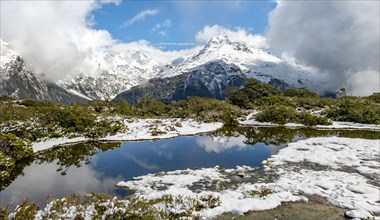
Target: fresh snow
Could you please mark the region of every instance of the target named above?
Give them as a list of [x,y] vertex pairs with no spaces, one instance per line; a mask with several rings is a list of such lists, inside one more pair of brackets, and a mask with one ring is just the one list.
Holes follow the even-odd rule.
[[[333,121],[332,125],[319,125],[313,126],[314,128],[319,129],[332,129],[353,130],[367,130],[380,131],[380,125],[370,124],[363,124],[361,123],[349,122]],[[240,125],[245,126],[269,127],[275,127],[279,125],[269,122],[260,122],[255,119],[255,116],[261,111],[255,110],[249,113],[245,118],[240,118],[238,121]],[[306,125],[295,123],[287,123],[283,125],[284,127],[293,128],[302,128],[307,127]]]
[[0,45],[1,49],[0,54],[0,68],[2,69],[6,69],[6,67],[5,65],[12,61],[16,59],[18,55],[17,53],[10,49],[8,43],[4,41],[4,40],[0,38]]
[[88,140],[84,137],[80,137],[72,138],[64,137],[62,138],[53,138],[43,141],[37,142],[33,142],[32,146],[33,150],[35,153],[41,151],[49,149],[55,146],[66,144],[74,143]]
[[219,62],[228,67],[228,65],[236,65],[243,72],[245,77],[251,78],[255,78],[263,82],[267,83],[274,79],[278,79],[292,86],[319,89],[312,82],[316,82],[317,74],[317,70],[297,64],[292,60],[285,58],[279,58],[266,51],[261,48],[257,48],[242,41],[236,40],[224,35],[220,35],[213,38],[200,50],[192,55],[185,57],[180,57],[167,64],[162,64],[140,51],[117,51],[97,54],[96,59],[90,62],[98,64],[98,69],[93,73],[82,73],[72,78],[60,81],[58,84],[68,90],[73,90],[86,96],[93,99],[107,99],[115,97],[119,93],[129,90],[131,87],[142,84],[153,78],[161,78],[174,76],[198,69],[201,69],[203,65],[212,62]]
[[160,64],[140,51],[132,51],[128,50],[126,51],[99,53],[97,59],[91,62],[98,64],[98,69],[94,72],[82,73],[71,78],[59,81],[58,84],[72,92],[74,91],[81,94],[91,99],[113,99],[118,94],[131,88],[132,87],[143,83],[150,79],[155,77],[161,70]]
[[178,63],[176,59],[170,66],[170,68],[162,72],[157,76],[162,77],[168,77],[173,76],[196,69],[209,62],[218,60],[222,61],[228,65],[233,64],[238,66],[248,78],[255,78],[263,82],[267,83],[274,79],[280,79],[292,86],[299,87],[309,87],[318,88],[312,83],[316,81],[317,71],[313,69],[295,63],[287,59],[281,59],[262,49],[249,45],[242,41],[239,41],[223,35],[214,37],[205,45],[203,49]]
[[[205,195],[212,195],[220,198],[221,202],[217,207],[203,210],[198,213],[194,212],[193,215],[205,218],[211,218],[226,212],[241,214],[250,211],[273,209],[283,202],[308,201],[307,196],[314,195],[326,198],[329,204],[350,209],[345,215],[357,218],[365,219],[380,215],[379,197],[380,193],[379,181],[380,155],[380,140],[373,140],[331,137],[323,137],[319,138],[312,138],[291,143],[285,148],[280,150],[278,154],[263,162],[266,176],[278,176],[272,181],[268,180],[250,183],[244,182],[234,188],[218,190],[218,186],[213,190],[207,189],[200,191],[190,189],[198,184],[219,186],[227,184],[232,181],[231,173],[239,174],[247,177],[252,168],[248,167],[237,167],[236,169],[206,168],[195,170],[183,170],[164,172],[137,177],[133,181],[119,182],[117,186],[135,190],[137,195],[143,196],[149,199],[156,199],[168,194],[175,196],[186,196],[194,199],[198,199]],[[272,192],[261,197],[257,195],[248,195],[251,190],[259,192],[264,189],[268,189]],[[359,170],[372,170],[374,175],[368,175],[368,172],[363,172]]]
[[380,130],[380,125],[368,124],[357,123],[351,122],[347,122],[333,121],[333,124],[331,125],[317,125],[316,128],[319,129],[352,129],[361,130],[359,129],[366,130]]
[[[171,138],[182,135],[191,135],[199,133],[203,133],[213,131],[219,129],[224,125],[221,123],[205,123],[190,119],[185,120],[176,118],[160,119],[139,119],[135,118],[127,119],[119,119],[124,121],[122,122],[128,127],[128,131],[124,133],[118,133],[115,135],[111,135],[98,139],[104,141],[126,141],[143,140],[160,139]],[[48,149],[58,145],[60,145],[89,140],[89,139],[84,137],[70,138],[65,137],[63,138],[54,138],[39,142],[34,142],[32,146],[35,153],[36,152]]]

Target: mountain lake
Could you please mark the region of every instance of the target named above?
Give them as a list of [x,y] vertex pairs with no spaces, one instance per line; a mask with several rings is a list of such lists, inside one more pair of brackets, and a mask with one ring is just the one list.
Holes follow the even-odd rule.
[[125,196],[133,193],[114,185],[120,181],[127,181],[139,176],[157,172],[192,168],[206,168],[218,166],[222,168],[233,168],[244,165],[258,167],[256,172],[261,173],[261,162],[267,159],[291,142],[312,137],[334,136],[369,139],[376,139],[379,132],[366,131],[297,129],[256,127],[239,127],[229,130],[220,130],[206,134],[190,136],[182,136],[170,139],[149,141],[134,141],[121,143],[115,142],[85,142],[64,146],[60,146],[40,152],[31,159],[23,161],[18,164],[17,174],[6,182],[1,183],[0,201],[1,207],[13,207],[26,199],[35,203],[43,208],[49,200],[56,198],[60,198],[75,194],[83,195],[92,192],[106,193],[112,195]]

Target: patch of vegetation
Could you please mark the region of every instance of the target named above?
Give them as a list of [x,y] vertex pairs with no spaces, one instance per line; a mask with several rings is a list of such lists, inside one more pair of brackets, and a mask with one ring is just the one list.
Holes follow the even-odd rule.
[[0,181],[1,189],[3,189],[3,183],[6,183],[12,175],[17,163],[22,160],[26,158],[30,158],[33,154],[33,150],[32,150],[30,142],[29,142],[17,137],[13,134],[8,134],[0,133]]
[[328,117],[334,120],[341,121],[345,121],[362,123],[375,124],[380,124],[380,104],[371,99],[365,99],[357,97],[346,97],[339,99],[332,105],[327,108],[324,113]]
[[315,98],[309,97],[294,97],[292,98],[291,98],[293,102],[296,107],[301,108],[308,110],[316,110],[325,108],[331,105],[336,101],[330,98],[326,98],[314,97]]
[[293,108],[297,106],[294,101],[290,98],[282,95],[275,95],[271,96],[267,96],[259,98],[253,101],[252,104],[252,105],[256,106],[253,108],[260,109],[264,109],[270,106],[284,106],[293,107]]
[[[104,194],[92,193],[86,195],[82,198],[77,195],[74,195],[61,199],[52,200],[46,208],[41,210],[34,204],[26,200],[13,211],[9,215],[10,219],[33,219],[39,211],[41,219],[177,219],[185,217],[189,218],[196,217],[195,213],[205,209],[215,208],[220,205],[220,198],[212,195],[203,195],[197,198],[179,196],[165,195],[159,199],[152,200],[148,200],[142,197],[134,195],[129,196],[124,199],[117,197],[112,197]],[[8,214],[5,209],[3,211],[5,216]]]
[[171,107],[168,113],[169,117],[182,118],[194,118],[202,121],[209,122],[213,122],[217,121],[222,122],[225,118],[226,113],[236,117],[241,115],[241,109],[238,107],[231,104],[227,102],[209,98],[191,97],[186,100],[175,102],[169,104]]
[[0,208],[0,219],[2,219],[6,220],[8,218],[8,214],[6,209],[1,207]]
[[286,90],[285,90],[283,94],[286,96],[291,97],[308,98],[319,98],[319,95],[317,94],[316,93],[304,88],[290,88]]
[[307,126],[324,125],[331,125],[332,123],[331,119],[330,121],[326,116],[320,116],[311,114],[308,112],[299,112],[301,113],[297,113],[297,118],[296,122],[303,124]]
[[283,106],[270,106],[265,109],[265,110],[261,112],[256,116],[256,120],[260,122],[270,122],[282,125],[288,123],[296,121],[297,117],[297,113],[295,109],[293,107]]
[[224,126],[231,127],[238,126],[238,122],[237,117],[230,112],[228,111],[226,111],[223,119]]
[[264,188],[263,188],[259,190],[250,190],[245,192],[246,195],[247,193],[247,195],[255,197],[255,196],[264,197],[265,197],[273,193],[270,189]]
[[21,204],[17,206],[17,211],[9,215],[9,219],[22,220],[30,220],[34,219],[34,218],[37,213],[37,207],[34,203],[30,203],[28,200],[24,200]]
[[328,125],[333,124],[331,120],[324,116],[313,115],[308,112],[303,111],[298,113],[293,107],[285,106],[270,106],[256,116],[256,120],[262,122],[271,122],[276,124],[283,125],[287,123],[298,123],[303,124],[307,126],[324,125]]
[[367,98],[376,102],[376,103],[380,103],[380,92],[378,93],[374,93]]
[[220,206],[221,202],[219,197],[218,197],[211,194],[207,195],[203,195],[198,197],[199,198],[194,198],[186,196],[180,196],[164,195],[161,200],[163,201],[164,208],[165,212],[165,218],[172,219],[179,219],[185,217],[194,217],[192,213],[201,211],[205,209],[211,209]]
[[[380,124],[380,93],[375,93],[368,97],[345,97],[337,99],[325,98],[321,98],[315,93],[304,88],[291,88],[283,92],[269,85],[254,79],[246,79],[244,88],[240,89],[236,88],[228,88],[228,94],[226,98],[231,104],[247,109],[258,109],[264,111],[256,117],[258,121],[267,122],[272,122],[278,124],[284,124],[290,122],[302,123],[308,126],[320,124],[325,125],[331,124],[330,119],[340,121],[344,121],[373,124]],[[317,111],[322,111],[323,116],[319,116],[304,112],[306,110]]]
[[229,88],[228,87],[226,100],[227,100],[232,104],[247,109],[253,108],[256,106],[255,101],[256,100],[260,98],[265,97],[281,95],[282,93],[280,90],[268,84],[263,83],[255,79],[251,78],[250,79],[246,79],[244,82],[244,88],[240,89],[236,88]]

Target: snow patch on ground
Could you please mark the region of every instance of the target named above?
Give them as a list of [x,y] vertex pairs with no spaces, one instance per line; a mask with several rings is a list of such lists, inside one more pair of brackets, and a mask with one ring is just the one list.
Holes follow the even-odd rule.
[[[380,131],[380,125],[368,124],[357,123],[351,122],[347,122],[333,121],[333,125],[319,125],[313,126],[314,128],[319,129],[332,129],[351,130],[367,130]],[[247,126],[268,127],[275,127],[279,125],[269,122],[260,122],[255,119],[252,117],[246,117],[248,118],[238,120],[239,124],[243,126]],[[302,124],[294,123],[287,123],[282,126],[289,128],[304,128],[308,126],[306,126]]]
[[78,142],[85,141],[88,139],[84,137],[69,138],[67,137],[63,137],[61,138],[54,138],[43,141],[38,142],[34,142],[32,146],[33,150],[35,153],[41,151],[49,149],[55,146],[66,144],[74,143]]
[[380,125],[368,124],[357,123],[351,122],[347,122],[333,121],[333,124],[331,125],[317,125],[316,128],[319,129],[354,129],[361,130],[359,129],[368,130],[373,130],[380,131]]
[[[222,171],[218,166],[213,168],[206,168],[195,170],[190,169],[166,172],[155,174],[151,174],[135,178],[133,181],[123,182],[117,183],[117,186],[135,190],[137,195],[151,200],[161,198],[166,195],[185,197],[193,199],[197,201],[207,196],[211,195],[215,198],[220,198],[220,205],[210,209],[203,209],[199,212],[194,212],[193,215],[204,218],[211,218],[226,212],[231,212],[239,215],[251,210],[263,210],[272,209],[278,206],[283,202],[307,201],[307,198],[303,196],[296,196],[284,191],[275,191],[266,196],[253,195],[249,195],[248,192],[254,190],[260,192],[265,186],[262,184],[244,184],[236,189],[228,189],[220,191],[214,190],[203,190],[197,193],[190,189],[193,185],[207,185],[227,183],[231,181]],[[235,169],[229,169],[227,173],[238,173],[247,172],[251,169],[248,167],[238,167]],[[180,212],[180,210],[176,210],[175,212]]]
[[[115,135],[111,135],[98,139],[102,141],[126,141],[143,140],[160,139],[171,138],[182,135],[190,135],[213,131],[220,128],[224,125],[218,122],[212,123],[205,123],[190,119],[186,119],[188,120],[174,118],[162,119],[126,119],[118,118],[118,120],[123,120],[124,125],[128,126],[128,131],[124,133],[118,133]],[[54,138],[39,142],[34,142],[32,147],[33,147],[34,152],[45,150],[53,147],[59,145],[84,141],[89,140],[88,138],[83,137],[69,138],[65,137],[63,138]]]
[[[206,195],[211,195],[220,198],[220,204],[213,208],[204,209],[193,215],[206,218],[214,217],[225,212],[240,214],[250,211],[272,209],[278,206],[283,202],[307,201],[306,195],[314,195],[325,198],[330,204],[351,209],[346,215],[365,219],[380,215],[379,197],[380,193],[378,168],[380,168],[380,140],[373,140],[331,137],[322,137],[303,140],[289,144],[287,148],[280,150],[278,154],[265,161],[265,176],[277,176],[271,182],[269,178],[263,182],[243,182],[226,189],[216,187],[233,182],[231,172],[243,177],[250,171],[249,167],[238,167],[234,169],[223,170],[219,167],[195,170],[172,171],[146,175],[127,182],[119,182],[117,186],[135,190],[137,195],[143,196],[149,199],[156,199],[168,194],[176,196],[185,196],[196,199]],[[216,186],[201,191],[193,190],[194,186],[203,184]]]

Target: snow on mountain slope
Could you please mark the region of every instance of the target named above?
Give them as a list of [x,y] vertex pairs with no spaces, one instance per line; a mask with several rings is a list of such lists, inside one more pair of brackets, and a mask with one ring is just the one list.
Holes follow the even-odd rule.
[[163,78],[155,78],[150,80],[146,83],[133,87],[129,90],[119,94],[116,98],[124,98],[130,103],[136,103],[143,97],[150,97],[165,102],[169,102],[173,100],[182,100],[191,96],[208,97],[219,99],[222,99],[226,96],[226,87],[239,87],[243,85],[243,81],[245,77],[240,68],[232,64],[227,64],[221,60],[214,60],[202,65],[191,71],[175,76]]
[[165,65],[161,65],[152,58],[140,51],[132,50],[113,52],[99,53],[97,60],[93,59],[98,65],[98,70],[94,73],[82,73],[72,79],[59,82],[59,84],[68,90],[92,99],[111,99],[122,92],[126,91],[134,86],[142,84],[153,78],[165,78],[187,73],[202,67],[205,63],[219,61],[226,65],[232,64],[237,66],[244,73],[245,77],[256,78],[261,81],[283,88],[291,86],[300,87],[314,87],[311,82],[315,81],[316,76],[312,70],[289,61],[281,59],[262,49],[256,48],[241,41],[234,40],[227,36],[220,35],[211,39],[207,45],[202,49],[193,55],[185,57],[180,57]]
[[167,69],[159,74],[160,77],[168,77],[180,74],[196,68],[201,65],[214,60],[221,60],[228,64],[232,64],[236,65],[250,78],[255,78],[266,83],[270,82],[273,79],[278,79],[283,81],[291,86],[300,87],[313,87],[312,83],[316,77],[315,71],[301,65],[285,60],[283,60],[262,49],[256,48],[247,44],[244,42],[234,40],[227,36],[221,35],[213,37],[205,47],[197,53],[192,56],[185,59],[181,62],[174,62],[166,68]]
[[133,86],[143,83],[148,80],[155,77],[161,69],[158,63],[140,51],[127,51],[119,53],[105,53],[99,62],[98,70],[94,73],[82,73],[70,80],[64,81],[60,81],[59,84],[65,88],[73,92],[79,93],[91,99],[111,99],[120,93],[129,89]]
[[43,79],[39,77],[33,72],[32,68],[27,65],[19,54],[9,48],[9,44],[0,38],[1,49],[0,64],[0,95],[9,96],[18,99],[35,99],[55,101],[60,101],[68,103],[73,102],[85,102],[88,101],[67,91],[56,84]]
[[[190,56],[177,58],[170,63],[165,65],[161,64],[141,51],[135,50],[121,50],[116,51],[109,49],[102,51],[95,51],[94,56],[89,58],[90,62],[98,66],[97,70],[93,72],[75,73],[74,77],[56,83],[64,90],[73,95],[86,99],[112,99],[117,95],[128,90],[134,86],[142,84],[153,78],[165,78],[179,75],[203,68],[202,66],[211,62],[221,62],[221,65],[236,65],[242,72],[244,77],[255,78],[263,82],[271,84],[283,89],[291,86],[298,87],[317,88],[314,84],[316,80],[316,71],[285,59],[281,59],[262,49],[250,45],[242,41],[235,40],[227,36],[220,35],[211,39],[201,50]],[[14,72],[7,70],[8,66],[11,62],[13,67],[20,65],[16,72],[21,73],[23,78],[27,79],[31,82],[36,80],[36,83],[26,83],[32,88],[37,84],[41,87],[44,80],[37,78],[30,68],[26,66],[20,56],[9,48],[5,42],[1,41],[2,48],[1,52],[2,60],[1,81],[5,83]],[[2,91],[2,93],[11,94],[15,96],[24,97],[21,93],[26,93],[15,89],[12,93],[8,87],[6,92]],[[47,95],[42,96],[38,91],[45,90],[41,88],[34,88],[33,91],[35,98],[46,99]],[[208,70],[207,76],[219,73]],[[17,87],[22,90],[26,85]],[[12,62],[17,60],[17,56],[21,58],[16,62]],[[218,77],[222,81],[225,79]],[[14,89],[18,86],[13,85]]]

